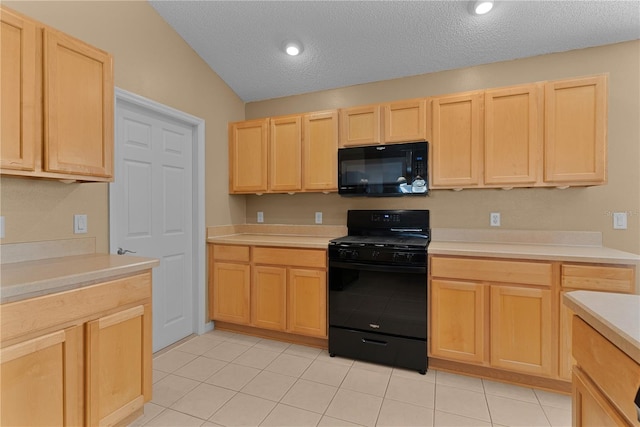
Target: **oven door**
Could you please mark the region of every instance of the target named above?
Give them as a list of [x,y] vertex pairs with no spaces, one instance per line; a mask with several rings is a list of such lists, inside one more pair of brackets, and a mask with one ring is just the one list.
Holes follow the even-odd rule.
[[329,326],[369,332],[373,332],[411,338],[426,339],[427,331],[427,270],[425,266],[411,267],[369,264],[356,262],[330,261],[329,268]]

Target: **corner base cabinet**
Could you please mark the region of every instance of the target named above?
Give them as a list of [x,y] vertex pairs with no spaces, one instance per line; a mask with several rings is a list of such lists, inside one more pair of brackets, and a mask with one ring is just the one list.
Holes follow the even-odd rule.
[[144,403],[151,400],[152,375],[151,318],[151,271],[63,292],[3,304],[0,325],[2,340],[0,352],[0,425],[7,426],[27,425],[88,426],[121,424],[142,411]]

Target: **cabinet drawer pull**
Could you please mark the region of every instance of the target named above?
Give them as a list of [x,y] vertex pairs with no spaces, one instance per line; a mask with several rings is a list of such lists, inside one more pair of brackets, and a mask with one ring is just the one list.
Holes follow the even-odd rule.
[[387,346],[388,343],[383,341],[374,340],[370,339],[362,338],[362,343],[366,344],[370,344],[382,346]]

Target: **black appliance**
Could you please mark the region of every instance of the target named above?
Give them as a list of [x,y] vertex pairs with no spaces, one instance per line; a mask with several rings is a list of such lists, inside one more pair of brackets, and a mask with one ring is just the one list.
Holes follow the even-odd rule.
[[347,219],[348,235],[330,241],[328,249],[329,259],[329,354],[417,370],[424,375],[427,369],[427,251],[430,240],[429,210],[349,210]]
[[411,143],[342,148],[338,150],[338,193],[343,196],[385,196],[428,195],[427,165],[428,147],[428,142],[415,142]]

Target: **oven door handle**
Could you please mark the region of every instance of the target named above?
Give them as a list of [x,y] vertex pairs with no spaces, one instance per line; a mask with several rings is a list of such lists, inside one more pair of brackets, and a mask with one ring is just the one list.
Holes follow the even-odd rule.
[[378,272],[394,272],[403,273],[426,274],[427,270],[426,266],[406,266],[390,265],[370,264],[354,262],[329,261],[329,267],[357,270],[362,270]]

